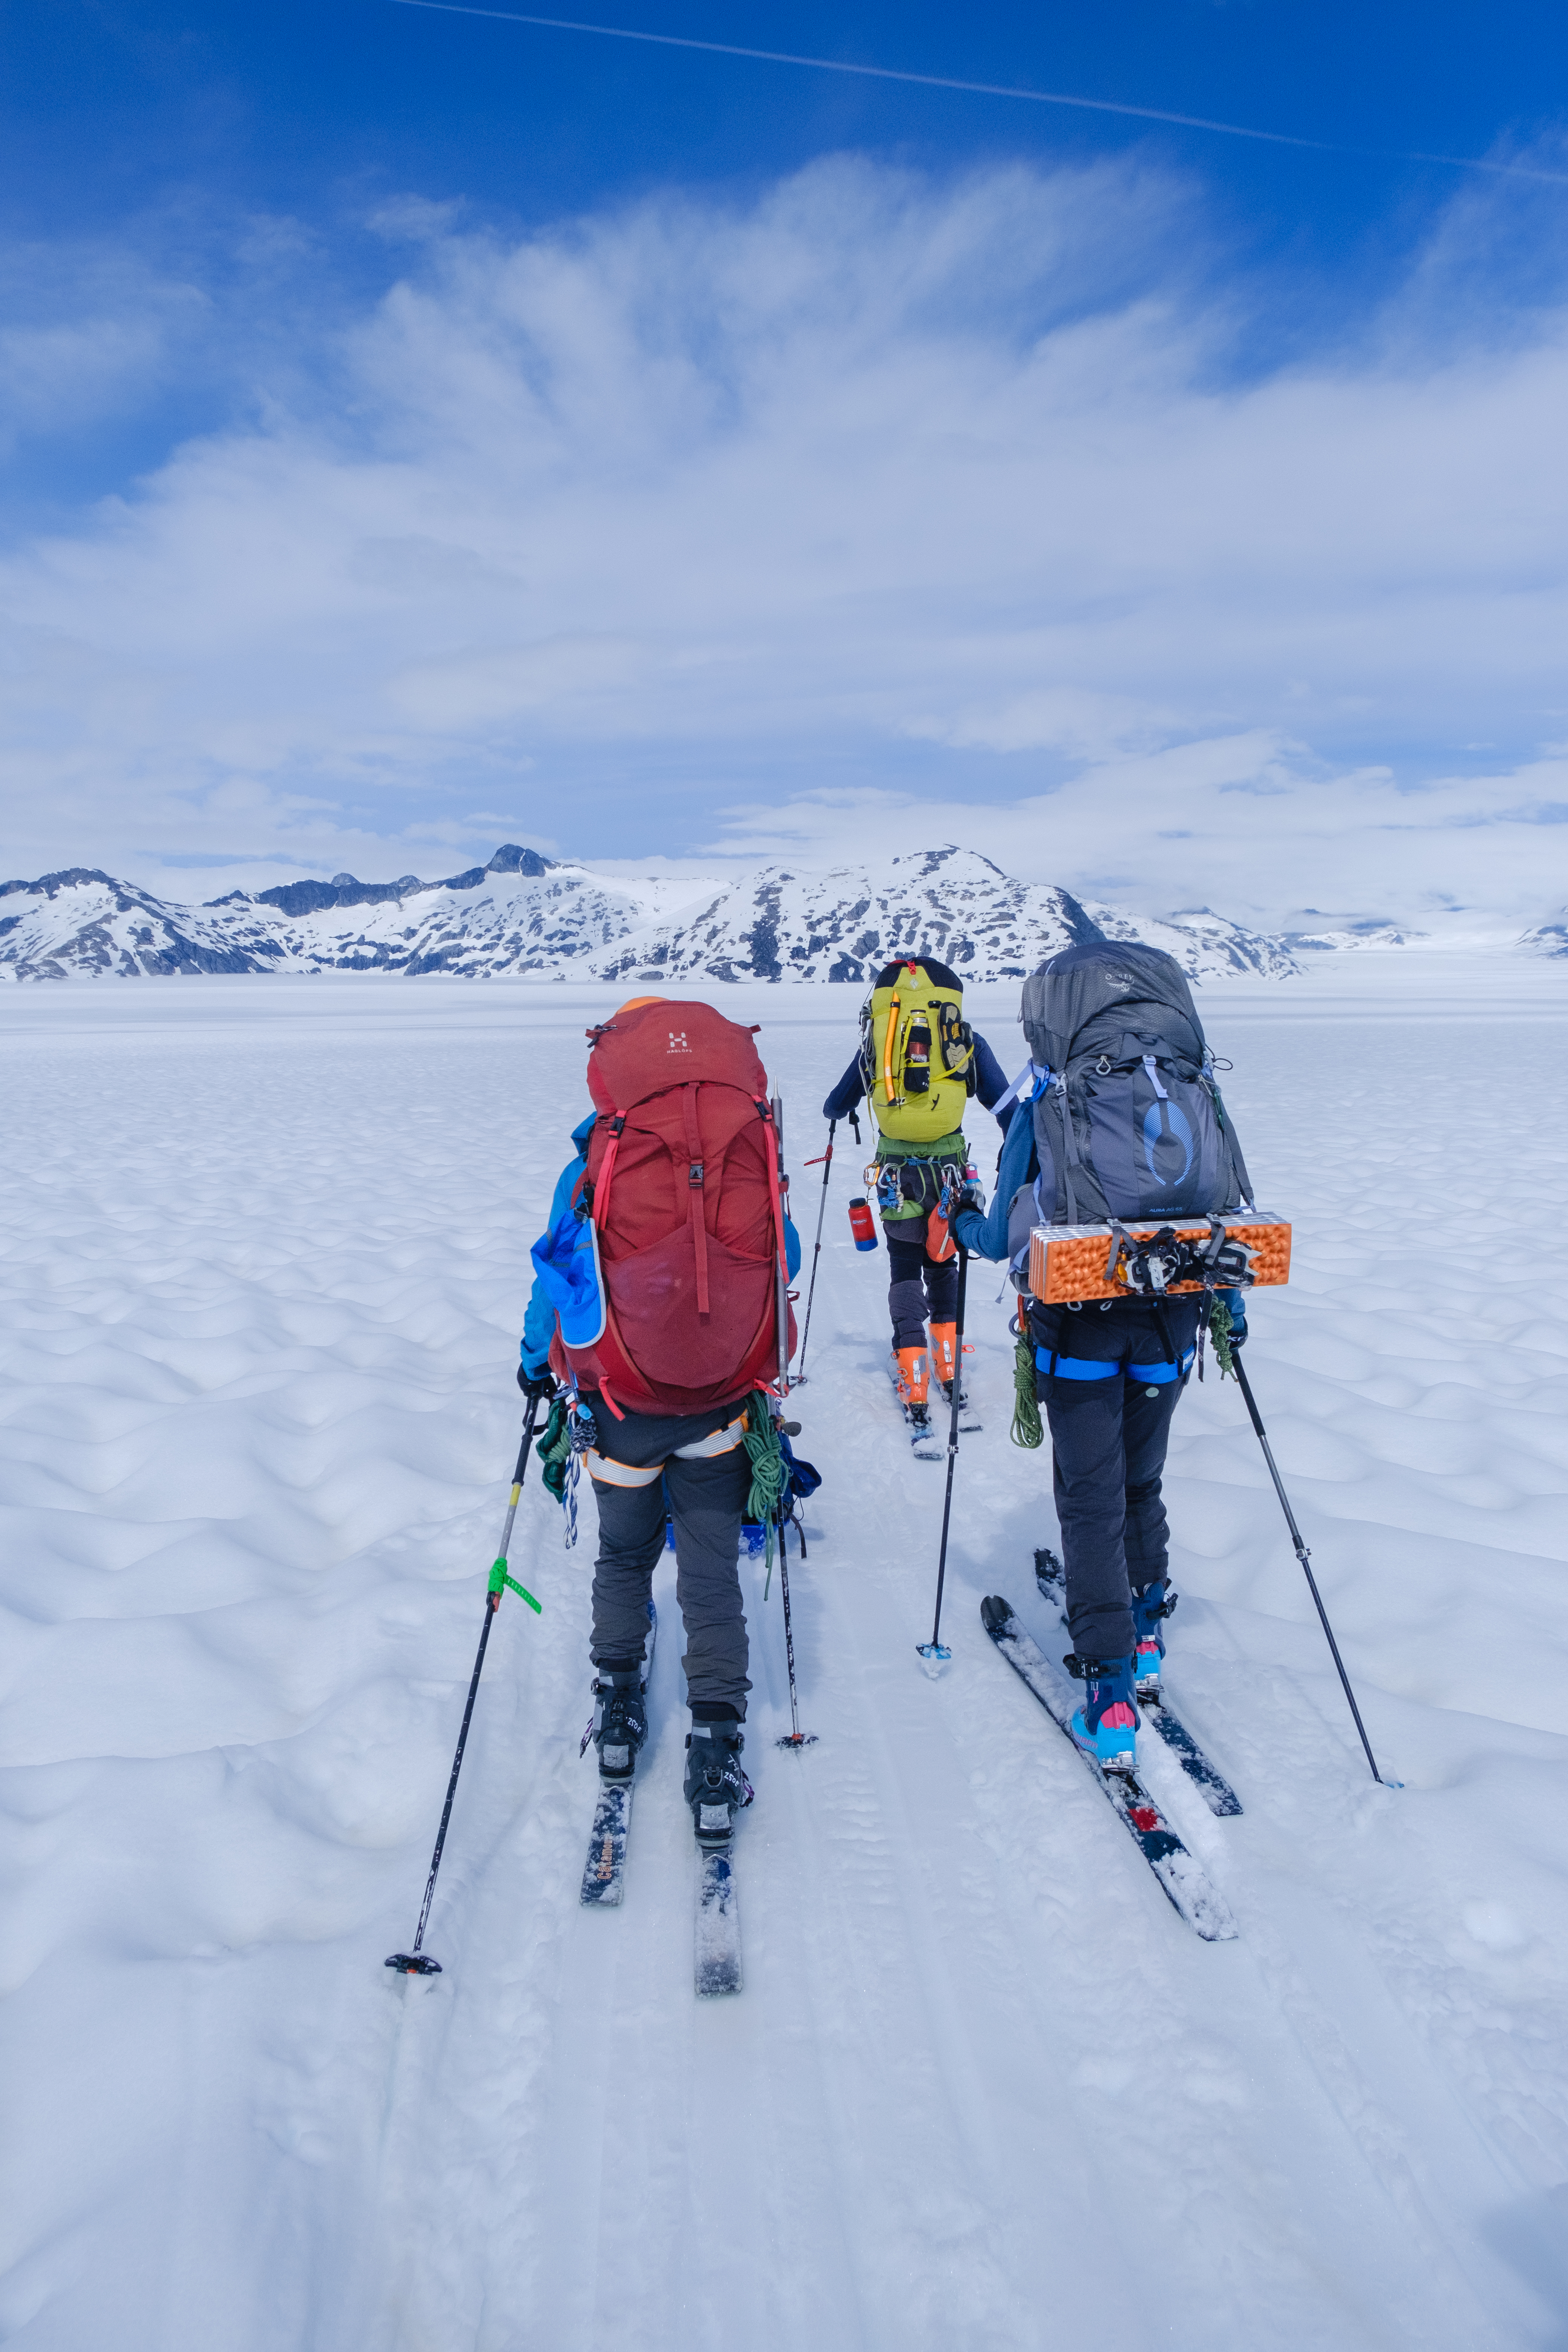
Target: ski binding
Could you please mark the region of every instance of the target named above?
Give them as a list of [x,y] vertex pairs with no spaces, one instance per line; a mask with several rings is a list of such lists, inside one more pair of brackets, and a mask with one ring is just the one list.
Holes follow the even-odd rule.
[[[1179,1717],[1170,1709],[1162,1691],[1138,1690],[1141,1723],[1152,1726],[1217,1818],[1239,1817],[1244,1811],[1240,1799]],[[1065,1575],[1060,1559],[1049,1548],[1038,1548],[1034,1555],[1037,1583],[1042,1597],[1060,1608],[1065,1601]]]
[[[625,1867],[635,1779],[617,1781],[600,1781],[580,1892],[580,1904],[600,1907],[616,1907],[623,1901]],[[645,1654],[642,1688],[647,1691],[657,1640],[657,1614],[651,1600],[648,1604],[649,1629]],[[592,1720],[579,1753],[585,1753],[592,1736]]]

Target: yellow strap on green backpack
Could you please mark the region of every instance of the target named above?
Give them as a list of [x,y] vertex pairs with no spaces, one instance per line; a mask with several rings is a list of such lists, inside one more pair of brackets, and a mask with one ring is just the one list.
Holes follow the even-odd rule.
[[973,1037],[962,1014],[962,987],[935,978],[925,964],[917,960],[903,962],[874,988],[862,1012],[862,1066],[869,1102],[881,1134],[907,1142],[933,1141],[961,1129],[966,1099],[973,1088]]

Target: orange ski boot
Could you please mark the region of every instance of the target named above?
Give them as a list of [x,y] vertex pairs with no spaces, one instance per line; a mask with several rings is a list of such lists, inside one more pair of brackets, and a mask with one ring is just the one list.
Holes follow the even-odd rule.
[[928,1398],[930,1371],[930,1360],[925,1348],[895,1349],[890,1367],[894,1383],[910,1430],[911,1447],[920,1458],[936,1458],[940,1454],[940,1444],[931,1418]]
[[[932,1323],[930,1329],[934,1374],[943,1402],[951,1405],[952,1399],[952,1382],[958,1360],[956,1322]],[[961,1386],[959,1402],[962,1406],[969,1402]]]

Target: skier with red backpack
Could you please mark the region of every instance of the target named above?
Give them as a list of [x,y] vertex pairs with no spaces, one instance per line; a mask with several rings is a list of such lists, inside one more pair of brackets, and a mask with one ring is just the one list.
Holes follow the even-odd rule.
[[741,1528],[760,1456],[778,1445],[764,1387],[782,1382],[796,1338],[786,1290],[800,1252],[784,1202],[776,1116],[751,1033],[700,1002],[635,998],[589,1034],[588,1087],[596,1109],[573,1131],[576,1153],[556,1183],[548,1229],[531,1251],[536,1275],[521,1341],[519,1385],[542,1399],[566,1390],[598,1509],[600,1542],[593,1589],[594,1736],[602,1783],[630,1783],[647,1729],[644,1686],[651,1579],[672,1520],[691,1721],[684,1790],[700,1845],[722,1848],[752,1791],[742,1769],[749,1647],[737,1563]]

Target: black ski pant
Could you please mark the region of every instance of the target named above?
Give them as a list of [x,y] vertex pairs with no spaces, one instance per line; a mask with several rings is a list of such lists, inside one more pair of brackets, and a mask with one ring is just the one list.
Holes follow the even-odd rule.
[[889,1259],[889,1303],[895,1349],[926,1347],[926,1314],[936,1323],[955,1320],[957,1299],[957,1255],[940,1265],[930,1258],[925,1246],[926,1223],[924,1218],[883,1224]]
[[677,1559],[677,1591],[687,1643],[683,1663],[689,1703],[698,1721],[745,1717],[749,1649],[737,1562],[742,1520],[752,1477],[738,1424],[744,1400],[693,1416],[653,1416],[627,1412],[618,1421],[598,1395],[589,1396],[600,1444],[586,1457],[599,1516],[600,1541],[594,1579],[592,1652],[596,1668],[629,1667],[643,1656],[652,1575],[664,1548],[667,1509],[673,1521]]
[[[1081,1658],[1129,1658],[1136,1648],[1131,1596],[1166,1579],[1169,1528],[1161,1488],[1171,1423],[1190,1365],[1197,1322],[1197,1299],[1184,1296],[1158,1309],[1118,1302],[1104,1312],[1036,1308],[1030,1318],[1037,1343],[1037,1391],[1047,1413],[1053,1448],[1053,1486],[1062,1540],[1068,1624],[1074,1649]],[[1050,1370],[1052,1350],[1077,1376]],[[1141,1364],[1148,1376],[1131,1375]]]

